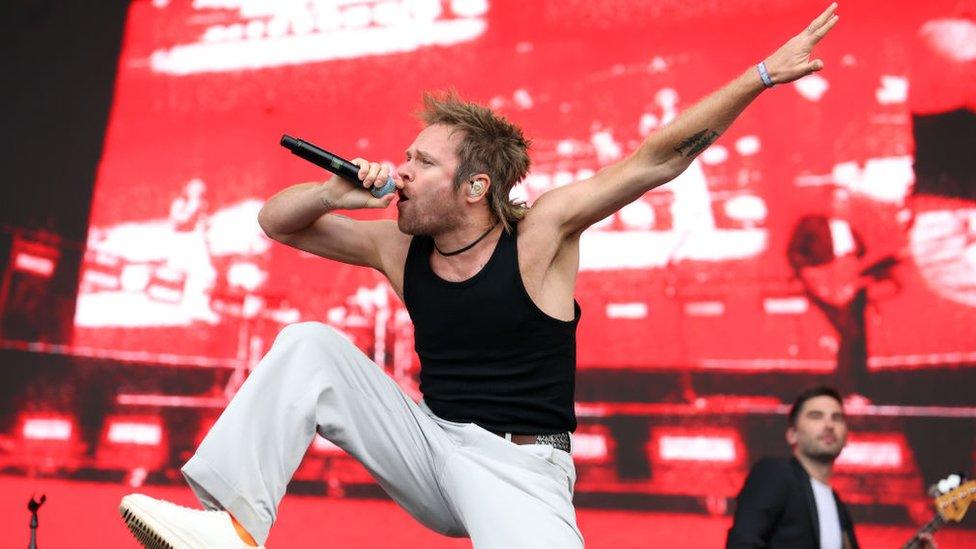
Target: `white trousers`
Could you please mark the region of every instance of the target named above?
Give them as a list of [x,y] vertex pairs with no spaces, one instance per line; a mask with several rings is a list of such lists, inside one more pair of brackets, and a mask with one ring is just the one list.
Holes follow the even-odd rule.
[[546,445],[516,445],[472,423],[449,422],[436,416],[422,403],[416,404],[375,364],[345,338],[324,324],[309,322],[286,326],[181,471],[204,507],[228,510],[260,544],[265,542],[288,483],[317,432],[361,462],[383,488],[406,511],[430,529],[449,536],[470,537],[476,549],[577,548],[584,546],[571,501],[576,471],[570,454]]

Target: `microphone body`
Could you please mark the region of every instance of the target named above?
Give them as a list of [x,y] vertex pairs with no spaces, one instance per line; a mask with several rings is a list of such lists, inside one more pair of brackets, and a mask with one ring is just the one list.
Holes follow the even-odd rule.
[[[279,142],[282,146],[288,149],[294,154],[339,176],[351,181],[361,181],[358,175],[359,167],[343,158],[303,140],[292,137],[284,134]],[[382,187],[374,187],[369,190],[374,197],[379,198],[396,191],[396,185],[391,175]]]

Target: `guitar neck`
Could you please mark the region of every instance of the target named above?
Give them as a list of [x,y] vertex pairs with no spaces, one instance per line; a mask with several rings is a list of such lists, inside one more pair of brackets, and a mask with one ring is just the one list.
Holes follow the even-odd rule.
[[944,519],[940,515],[936,514],[934,518],[919,529],[910,541],[903,546],[903,549],[918,549],[921,545],[921,536],[925,534],[931,534],[943,527],[946,523]]

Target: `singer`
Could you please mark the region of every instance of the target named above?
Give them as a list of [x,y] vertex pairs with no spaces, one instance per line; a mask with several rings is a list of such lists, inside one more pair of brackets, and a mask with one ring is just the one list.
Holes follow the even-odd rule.
[[[405,304],[415,326],[416,350],[421,362],[421,403],[413,402],[357,348],[324,324],[309,322],[286,326],[182,470],[188,484],[208,511],[193,510],[137,494],[124,497],[119,510],[138,540],[150,547],[240,547],[264,544],[288,483],[317,431],[360,461],[397,503],[424,525],[447,536],[470,537],[476,549],[583,547],[572,501],[575,473],[569,438],[576,425],[574,410],[575,334],[581,311],[574,299],[581,231],[651,190],[676,178],[765,90],[823,69],[822,61],[810,58],[814,47],[838,21],[835,3],[760,64],[745,68],[735,79],[685,111],[667,127],[651,135],[627,158],[591,177],[544,193],[530,208],[509,199],[511,189],[529,172],[528,142],[521,129],[484,107],[462,101],[453,93],[425,96],[421,118],[425,126],[405,151],[405,159],[393,172],[377,163],[355,158],[359,182],[341,177],[290,186],[269,199],[259,215],[260,225],[273,240],[327,259],[373,268],[384,275]],[[396,201],[397,220],[359,221],[335,214],[342,210],[389,207]],[[378,198],[369,191],[384,185],[391,174],[398,191]]]

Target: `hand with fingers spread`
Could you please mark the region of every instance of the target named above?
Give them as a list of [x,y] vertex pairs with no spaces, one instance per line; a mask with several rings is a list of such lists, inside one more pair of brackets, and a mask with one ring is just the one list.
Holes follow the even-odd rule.
[[390,205],[397,196],[396,192],[389,193],[379,198],[375,197],[370,191],[375,188],[380,188],[387,183],[388,178],[392,176],[398,189],[402,188],[402,183],[397,175],[391,171],[390,166],[368,161],[361,158],[349,160],[359,168],[358,176],[361,181],[354,182],[338,176],[334,177],[323,185],[320,196],[322,202],[329,210],[344,209],[384,208]]
[[761,72],[765,69],[768,73],[769,82],[765,85],[788,83],[820,70],[825,66],[821,59],[810,59],[814,47],[820,40],[824,38],[837,22],[840,17],[835,14],[837,3],[833,3],[804,30],[792,38],[764,61],[764,66],[759,67]]

